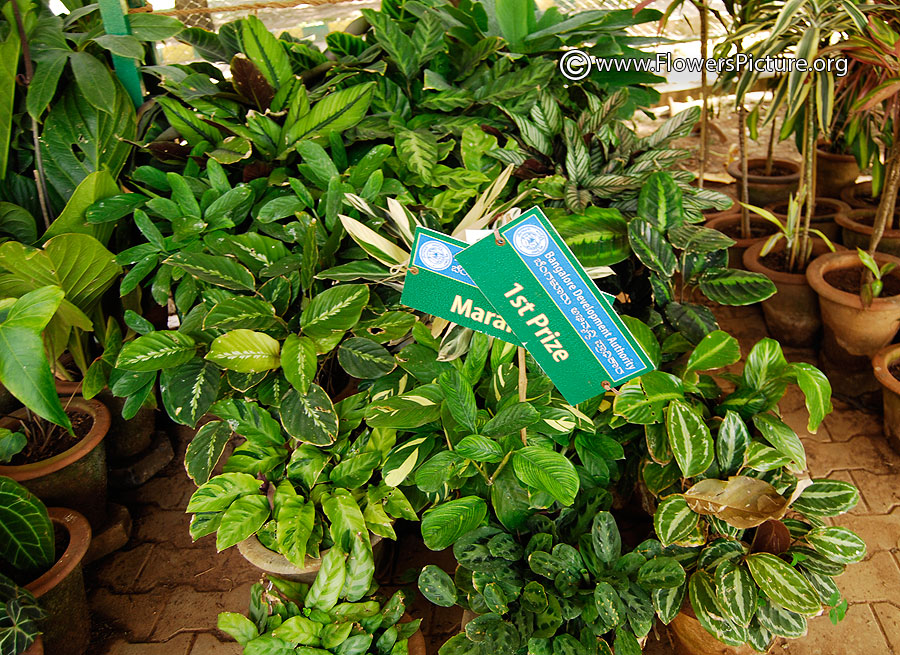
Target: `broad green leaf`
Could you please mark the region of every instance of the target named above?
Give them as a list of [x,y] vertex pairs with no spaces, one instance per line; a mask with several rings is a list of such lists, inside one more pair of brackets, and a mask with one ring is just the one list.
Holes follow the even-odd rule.
[[753,415],[753,422],[765,440],[779,452],[791,458],[795,465],[790,470],[801,472],[806,469],[806,454],[801,440],[791,428],[778,418],[770,413]]
[[727,617],[737,625],[748,626],[756,611],[758,589],[749,571],[743,563],[727,560],[720,563],[715,570],[715,582],[717,590],[717,598]]
[[504,453],[500,445],[493,441],[481,435],[470,435],[463,438],[456,446],[454,452],[463,457],[478,462],[484,462],[497,463],[503,459]]
[[427,512],[422,519],[421,530],[422,536],[426,546],[431,550],[442,550],[455,543],[458,538],[482,524],[487,515],[487,505],[480,497],[468,496],[440,504]]
[[803,615],[785,609],[761,597],[757,613],[757,618],[760,625],[774,635],[790,638],[801,638],[807,634],[807,620]]
[[258,493],[261,482],[252,475],[241,473],[233,472],[220,474],[199,487],[192,496],[188,504],[186,511],[190,513],[205,512],[215,512],[227,509],[233,501],[242,496]]
[[185,468],[189,476],[199,487],[209,481],[210,475],[221,457],[225,447],[232,434],[231,428],[227,423],[219,421],[212,421],[203,425],[197,432],[187,448],[185,456]]
[[666,416],[666,423],[670,446],[681,471],[685,477],[693,477],[707,470],[714,461],[714,450],[713,443],[708,427],[696,410],[686,403],[679,401],[673,401],[669,406]]
[[131,371],[155,371],[179,366],[186,363],[194,358],[196,351],[196,344],[191,337],[181,332],[165,330],[150,333],[124,345],[117,358],[116,367]]
[[703,571],[697,571],[691,576],[689,584],[689,594],[691,605],[698,620],[705,630],[722,642],[731,646],[738,646],[743,644],[747,638],[746,628],[735,624],[725,617],[717,598],[714,582],[711,575]]
[[255,494],[242,496],[236,499],[226,510],[217,531],[216,547],[219,552],[248,538],[259,530],[268,519],[270,515],[270,509],[268,500],[265,495]]
[[681,610],[685,595],[687,592],[687,582],[678,587],[666,589],[654,589],[651,594],[654,608],[659,618],[664,624],[668,625]]
[[265,333],[244,329],[235,329],[214,339],[207,354],[206,359],[228,370],[244,373],[262,372],[277,368],[280,364],[280,343]]
[[813,366],[804,362],[793,362],[788,367],[788,374],[792,375],[804,394],[806,406],[809,416],[808,429],[811,433],[815,433],[827,414],[833,410],[831,399],[831,385],[826,376],[819,370]]
[[703,371],[722,368],[741,360],[740,345],[737,339],[723,331],[717,330],[706,335],[695,348],[688,360],[685,371]]
[[621,537],[614,517],[609,512],[601,511],[594,516],[591,529],[591,541],[597,560],[606,566],[611,567],[619,558],[621,554]]
[[641,189],[638,199],[638,216],[663,232],[681,225],[684,219],[684,209],[682,203],[682,191],[677,185],[671,174],[664,172],[657,172],[650,175],[645,181]]
[[394,358],[388,350],[374,341],[363,337],[352,337],[342,342],[338,350],[338,361],[347,373],[353,377],[363,379],[377,378],[391,372],[396,366]]
[[726,476],[736,474],[744,464],[747,451],[750,444],[750,436],[745,423],[736,412],[728,410],[723,421],[719,426],[719,430],[716,439],[716,455],[721,475]]
[[682,587],[686,579],[684,569],[680,563],[672,557],[658,556],[645,562],[639,570],[637,579],[638,583],[652,589],[663,588],[677,588]]
[[356,125],[365,115],[371,102],[375,88],[375,82],[370,82],[351,86],[328,94],[314,105],[310,111],[295,121],[286,131],[284,138],[286,144],[290,146],[304,140],[325,135],[331,132],[342,132]]
[[693,532],[699,521],[699,515],[692,511],[684,498],[677,495],[673,495],[666,498],[659,504],[653,518],[655,531],[661,543],[665,546],[681,541]]
[[333,404],[325,391],[315,383],[309,385],[307,392],[303,394],[292,388],[283,396],[279,410],[282,424],[286,432],[299,441],[322,446],[333,443],[337,437],[339,422]]
[[862,560],[866,553],[866,545],[858,536],[846,528],[836,527],[821,527],[810,531],[804,538],[819,552],[831,560],[844,564],[854,563]]
[[249,59],[253,62],[273,88],[277,89],[289,82],[293,77],[293,73],[290,60],[282,41],[275,37],[256,16],[250,15],[241,21],[241,40],[244,51]]
[[790,507],[795,510],[809,516],[820,517],[836,516],[854,508],[859,500],[859,492],[853,484],[838,480],[819,479],[813,481],[813,484],[806,488]]
[[166,259],[165,263],[182,269],[196,278],[224,288],[241,291],[255,291],[255,282],[253,276],[247,268],[233,259],[223,256],[209,255],[201,253],[179,252]]
[[309,338],[301,337],[291,334],[285,340],[283,344],[280,357],[282,370],[286,378],[298,393],[305,394],[315,376],[317,369],[317,361],[315,345]]
[[476,419],[477,408],[474,393],[471,386],[456,369],[451,369],[441,374],[438,378],[438,383],[444,395],[444,401],[451,415],[456,422],[465,428],[469,433],[477,432]]
[[255,624],[243,615],[232,612],[222,612],[218,614],[217,625],[218,629],[224,632],[230,636],[241,645],[245,645],[260,635]]
[[163,403],[170,417],[179,423],[193,427],[210,408],[217,398],[221,381],[221,369],[215,364],[196,357],[176,367],[163,369],[160,376],[160,387]]
[[429,564],[422,569],[418,578],[418,588],[429,601],[436,605],[444,607],[451,607],[456,604],[457,598],[456,586],[448,574],[435,565]]
[[[300,321],[303,335],[310,337],[319,342],[325,341],[333,348],[345,332],[357,324],[362,311],[369,299],[369,289],[364,285],[352,284],[336,285],[315,296],[301,314]],[[321,347],[318,352],[327,352]]]
[[775,294],[777,290],[773,282],[763,274],[733,269],[715,269],[704,273],[700,280],[699,288],[709,299],[724,305],[737,306],[748,305],[763,301]]
[[270,303],[260,298],[234,297],[216,303],[204,318],[203,325],[204,329],[216,329],[225,331],[234,329],[265,330],[272,327],[277,323],[275,307]]
[[516,475],[524,483],[548,494],[563,505],[572,505],[579,488],[579,478],[572,463],[564,456],[554,451],[535,446],[527,446],[515,452],[512,461]]
[[805,577],[786,562],[778,557],[769,553],[756,553],[749,556],[746,561],[753,578],[765,594],[772,602],[785,609],[799,614],[812,616],[818,613],[821,608],[816,591]]
[[540,420],[540,415],[530,403],[518,402],[504,407],[479,430],[481,434],[491,437],[503,436],[516,433],[525,428],[532,426]]
[[45,506],[37,497],[20,484],[7,477],[0,476],[0,523],[3,527],[4,537],[0,542],[0,554],[5,562],[16,569],[24,571],[42,571],[50,567],[56,559],[54,548],[54,530]]
[[332,547],[326,551],[322,558],[321,566],[314,582],[310,588],[305,601],[306,607],[328,612],[336,605],[345,582],[346,572],[346,554],[336,547]]
[[433,171],[438,161],[438,143],[436,138],[430,131],[420,130],[416,131],[407,129],[399,128],[395,136],[395,144],[398,155],[411,172],[418,174],[426,183],[431,181]]
[[653,271],[667,278],[672,277],[677,267],[677,261],[673,249],[665,239],[664,234],[652,224],[640,219],[632,219],[628,225],[628,234],[629,242],[634,253],[643,264]]
[[370,427],[413,429],[439,419],[441,414],[441,404],[443,396],[437,384],[427,384],[400,395],[392,396],[384,400],[373,401],[366,409],[366,421]]

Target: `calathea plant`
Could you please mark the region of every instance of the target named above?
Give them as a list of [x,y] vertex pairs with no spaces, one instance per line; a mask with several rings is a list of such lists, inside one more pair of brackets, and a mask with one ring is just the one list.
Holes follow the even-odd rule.
[[777,342],[763,338],[749,352],[741,375],[718,373],[734,387],[725,392],[708,372],[737,363],[742,357],[737,339],[717,330],[707,335],[694,350],[668,372],[656,371],[624,385],[615,397],[611,427],[644,425],[644,442],[631,442],[642,454],[641,476],[654,516],[655,532],[664,546],[678,548],[679,560],[690,574],[684,585],[652,591],[659,618],[669,624],[687,598],[701,625],[719,640],[730,645],[748,644],[763,652],[775,636],[798,637],[806,633],[807,619],[830,607],[834,618],[840,618],[846,607],[832,578],[866,554],[863,542],[848,529],[827,526],[822,519],[848,511],[858,500],[858,491],[849,483],[833,480],[810,480],[806,474],[806,456],[800,437],[779,417],[777,406],[789,384],[797,384],[805,397],[810,431],[815,431],[831,408],[829,383],[822,373],[807,363],[787,363]]
[[336,549],[332,549],[325,558],[321,572],[311,586],[286,581],[271,576],[267,588],[258,583],[251,587],[249,616],[228,612],[220,613],[217,627],[231,636],[244,647],[244,653],[264,653],[276,655],[298,652],[344,655],[400,655],[408,652],[409,639],[419,628],[422,619],[402,621],[407,607],[407,600],[403,591],[398,591],[386,602],[374,595],[374,586]]

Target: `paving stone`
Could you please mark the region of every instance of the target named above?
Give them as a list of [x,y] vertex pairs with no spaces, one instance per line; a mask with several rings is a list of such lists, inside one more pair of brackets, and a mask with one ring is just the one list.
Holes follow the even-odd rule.
[[[136,642],[148,641],[170,598],[170,591],[165,589],[154,589],[146,593],[124,594],[116,594],[106,589],[99,589],[89,594],[89,603],[91,611],[112,624],[121,628],[126,640]],[[172,635],[173,630],[166,635]]]
[[900,507],[890,514],[882,515],[858,515],[850,514],[839,517],[835,520],[834,524],[850,529],[860,536],[866,544],[869,554],[881,551],[890,551],[900,549]]
[[236,642],[232,641],[225,642],[219,641],[216,637],[211,634],[198,634],[189,655],[240,655],[243,651],[242,646]]
[[[155,548],[155,544],[139,544],[132,549],[116,552],[97,565],[86,568],[86,575],[91,586],[105,588],[117,594],[131,593],[143,590],[138,583],[141,573],[146,566]],[[152,584],[143,588],[148,591],[153,586]]]
[[834,411],[825,418],[824,423],[830,434],[833,441],[844,442],[860,434],[872,436],[882,436],[882,419],[880,414],[864,411],[854,408],[844,401],[834,398],[833,401]]
[[897,471],[900,460],[887,444],[881,437],[875,438],[859,435],[844,443],[823,443],[812,449],[808,449],[808,467],[814,477],[824,477],[833,471],[846,469],[853,470],[861,469],[872,473],[887,474]]
[[198,591],[188,586],[180,586],[168,590],[170,598],[151,635],[154,640],[164,640],[180,630],[207,631],[216,625],[219,612],[227,611],[245,612],[248,604],[251,583],[246,583],[227,592],[206,592]]
[[164,643],[149,643],[143,642],[132,643],[122,640],[115,641],[98,655],[186,655],[191,652],[191,646],[193,642],[194,636],[190,634],[181,634]]
[[184,512],[184,510],[163,510],[145,506],[135,518],[134,539],[140,542],[147,542],[171,544],[181,548],[191,548],[194,543],[190,535],[190,525],[191,515]]
[[118,502],[135,503],[153,505],[162,509],[183,511],[195,488],[189,479],[185,475],[182,483],[173,483],[172,479],[159,477],[152,479],[137,489],[117,493]]
[[870,511],[875,514],[885,514],[891,512],[893,508],[900,506],[900,473],[891,475],[881,475],[863,470],[853,470],[851,474]]
[[897,591],[900,587],[900,568],[891,552],[874,552],[864,561],[848,566],[844,574],[837,578],[838,585],[846,599],[850,602],[866,603],[887,602],[897,600]]
[[807,637],[797,640],[789,640],[780,648],[776,646],[771,652],[789,655],[888,655],[890,651],[884,636],[881,631],[871,607],[865,604],[858,604],[849,606],[845,619],[836,625],[832,624],[827,616],[820,616],[810,620]]
[[804,406],[791,412],[783,412],[782,419],[789,427],[794,430],[804,443],[808,451],[810,447],[809,442],[820,443],[830,443],[831,439],[830,435],[824,427],[820,425],[816,433],[811,433],[808,431],[809,413]]
[[158,545],[154,554],[143,571],[140,582],[142,587],[158,585],[172,587],[187,585],[197,591],[230,591],[241,584],[259,581],[261,572],[244,559],[235,548],[222,553],[217,553],[212,541],[200,547],[186,549],[164,544]]
[[884,603],[878,603],[873,606],[875,614],[891,648],[893,653],[900,653],[900,607],[894,604]]

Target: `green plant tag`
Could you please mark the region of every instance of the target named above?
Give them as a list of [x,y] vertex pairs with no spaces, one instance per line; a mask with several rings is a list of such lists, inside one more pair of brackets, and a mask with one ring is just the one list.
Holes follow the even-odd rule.
[[556,385],[567,401],[573,405],[605,392],[603,382],[618,385],[653,369],[650,359],[612,308],[612,297],[599,291],[542,211],[535,207],[499,230],[499,237],[483,239],[459,253],[457,257],[482,292],[500,313],[525,347]]
[[466,248],[466,243],[429,229],[420,227],[416,229],[409,269],[406,276],[401,301],[405,305],[516,345],[521,345],[503,318],[485,297],[455,258],[456,254]]

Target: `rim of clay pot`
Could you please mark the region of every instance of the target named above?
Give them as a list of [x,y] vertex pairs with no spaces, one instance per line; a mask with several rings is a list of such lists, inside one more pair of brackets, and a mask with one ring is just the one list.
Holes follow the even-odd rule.
[[[58,471],[89,454],[105,437],[110,427],[111,417],[109,410],[101,403],[95,399],[87,400],[76,396],[67,403],[68,409],[76,409],[90,415],[93,419],[93,423],[88,434],[72,447],[65,451],[52,457],[33,463],[15,466],[0,466],[0,475],[4,475],[20,482],[42,477]],[[22,408],[12,413],[10,417],[0,420],[0,427],[9,427],[17,422],[16,419],[24,419],[27,415],[26,410]]]
[[[294,565],[281,554],[267,548],[261,543],[256,535],[252,535],[237,544],[238,550],[251,564],[264,571],[277,575],[296,575],[309,574],[318,570],[321,565],[321,558],[306,557],[304,562],[305,566],[302,569]],[[381,540],[381,536],[370,533],[370,542],[373,547]],[[320,555],[324,555],[328,550],[320,551]]]
[[58,561],[44,574],[25,586],[35,597],[39,598],[60,584],[84,558],[91,541],[91,530],[90,525],[85,517],[77,511],[65,508],[48,508],[48,514],[53,524],[61,526],[68,532],[69,542],[65,551]]
[[889,369],[890,365],[896,361],[900,360],[900,344],[890,344],[876,353],[872,358],[873,371],[876,378],[883,386],[895,393],[900,394],[900,380],[898,380],[890,373]]
[[[777,284],[787,284],[807,286],[808,284],[805,273],[789,273],[769,268],[763,264],[759,255],[766,242],[758,241],[745,250],[742,256],[743,264],[747,270],[763,274]],[[813,241],[813,257],[821,255],[831,251],[822,239],[816,238]],[[782,240],[772,251],[779,252],[785,248]],[[834,244],[837,251],[847,251],[842,245]]]
[[[861,222],[855,219],[864,216],[874,216],[878,210],[874,208],[868,209],[851,209],[847,213],[836,216],[835,221],[840,226],[855,232],[871,235],[875,227]],[[886,229],[883,234],[883,238],[900,238],[900,229]],[[895,213],[895,218],[900,218],[900,206]]]
[[817,142],[816,153],[820,158],[827,159],[834,161],[845,162],[856,161],[855,157],[851,152],[850,154],[844,153],[833,153],[823,149],[828,147],[831,143],[826,140],[821,139]]
[[82,391],[82,381],[70,381],[58,379],[55,379],[55,384],[58,395],[63,395],[80,394]]
[[[772,229],[770,233],[762,236],[752,237],[746,239],[733,237],[725,233],[729,238],[733,239],[738,247],[746,247],[758,241],[763,241],[776,232],[777,228],[763,218],[752,215],[750,217],[751,225],[759,225]],[[735,224],[739,224],[741,217],[740,212],[711,219],[706,222],[704,226],[724,232],[720,226]]]
[[[844,201],[832,198],[820,197],[816,197],[816,207],[829,206],[834,210],[831,213],[813,216],[811,222],[813,223],[837,220],[837,217],[846,213],[852,210],[851,206]],[[768,204],[763,208],[773,213],[777,217],[784,219],[787,217],[788,201],[779,201]],[[805,214],[805,203],[801,209],[801,216]]]
[[[807,268],[806,276],[810,286],[822,297],[835,303],[863,311],[864,309],[859,295],[843,291],[832,286],[824,278],[824,274],[833,270],[862,267],[856,251],[845,251],[824,254],[813,260]],[[900,303],[900,295],[884,298],[875,298],[867,311],[875,311],[896,308]],[[900,266],[900,259],[882,252],[876,252],[874,258],[879,265],[889,262],[893,262]]]
[[[752,174],[748,174],[748,183],[756,185],[777,185],[792,184],[799,181],[800,177],[800,166],[797,162],[781,159],[773,159],[773,166],[781,168],[786,168],[795,172],[787,175],[777,175],[769,176]],[[742,179],[740,160],[730,164],[727,169],[729,174],[738,180]],[[759,165],[765,166],[766,158],[750,158],[748,161],[748,170]]]
[[[841,199],[852,207],[857,208],[876,207],[879,199],[871,197],[871,193],[872,183],[870,179],[866,181],[856,182],[849,184],[841,189],[840,194]],[[856,203],[865,203],[866,207],[863,207]]]

